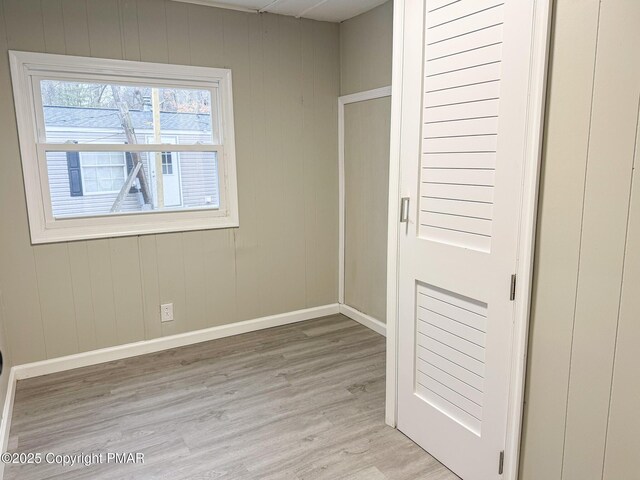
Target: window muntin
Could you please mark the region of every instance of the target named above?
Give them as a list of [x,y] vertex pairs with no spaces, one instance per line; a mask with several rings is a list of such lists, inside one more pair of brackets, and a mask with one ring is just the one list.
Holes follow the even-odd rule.
[[[233,114],[230,70],[63,56],[23,52],[10,52],[11,64],[30,225],[33,243],[163,232],[236,227],[238,223]],[[76,92],[97,87],[101,89],[119,92],[121,102],[114,104],[115,98],[84,97]],[[131,98],[132,91],[144,102],[136,104]],[[104,125],[103,113],[111,117],[110,123]],[[167,96],[177,100],[165,107]],[[118,119],[114,127],[113,114],[117,109]],[[47,108],[58,109],[55,117]],[[150,111],[148,94],[152,94]]]
[[162,152],[162,165],[163,175],[173,175],[173,161],[171,152]]
[[126,158],[124,153],[120,152],[80,152],[81,175],[84,194],[94,194],[117,193],[126,179],[127,173]]

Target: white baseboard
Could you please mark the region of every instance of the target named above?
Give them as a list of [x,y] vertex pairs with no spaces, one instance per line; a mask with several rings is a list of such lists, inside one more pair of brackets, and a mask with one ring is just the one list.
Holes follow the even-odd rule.
[[189,345],[278,326],[294,323],[339,313],[339,304],[330,304],[321,306],[280,314],[189,332],[132,343],[36,362],[14,366],[11,372],[15,371],[16,380],[20,380],[107,362]]
[[[2,419],[0,427],[0,454],[6,452],[8,448],[9,436],[11,424],[13,407],[15,395],[15,391],[17,382],[14,367],[11,367],[9,374],[8,385],[4,405],[2,412]],[[2,480],[4,476],[4,463],[0,461],[0,480]]]
[[381,335],[386,336],[386,325],[382,322],[356,309],[345,304],[339,304],[339,311],[340,313],[373,330]]
[[[17,380],[20,380],[107,362],[189,345],[231,336],[294,323],[340,313],[356,321],[382,335],[386,335],[386,324],[347,305],[341,304],[331,304],[280,314],[164,337],[101,349],[52,359],[15,366],[11,368],[0,428],[0,453],[7,452]],[[0,480],[2,479],[5,465],[0,462]]]
[[[0,428],[0,453],[7,452],[16,385],[18,380],[40,376],[107,362],[189,345],[231,336],[294,323],[339,313],[339,304],[330,304],[321,306],[224,325],[196,331],[127,344],[41,361],[15,366],[11,368]],[[2,480],[4,472],[4,464],[0,462],[0,480]]]
[[[0,453],[6,452],[8,447],[11,420],[17,381],[20,380],[107,362],[161,351],[231,336],[294,323],[340,313],[341,307],[338,303],[321,306],[229,324],[196,331],[127,344],[41,361],[15,366],[11,368],[0,428]],[[0,462],[0,480],[2,479],[5,465]]]
[[[41,361],[11,367],[7,392],[2,415],[2,422],[0,426],[0,453],[7,452],[8,446],[11,420],[17,381],[20,380],[83,367],[189,345],[231,336],[294,323],[339,313],[339,303],[321,306],[224,325],[196,331],[122,345]],[[4,472],[4,464],[0,462],[0,480],[2,480]]]

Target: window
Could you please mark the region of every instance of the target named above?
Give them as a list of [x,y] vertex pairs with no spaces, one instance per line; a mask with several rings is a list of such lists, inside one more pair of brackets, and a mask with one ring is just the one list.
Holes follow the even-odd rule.
[[37,243],[175,231],[238,227],[238,217],[231,79],[230,70],[18,52],[10,52],[13,84],[32,242]]
[[163,174],[166,175],[172,175],[173,173],[173,169],[172,156],[171,152],[163,152],[162,155],[162,166]]
[[80,158],[82,187],[84,194],[93,194],[118,193],[124,182],[127,175],[126,162],[126,157],[124,153],[118,152],[80,152]]

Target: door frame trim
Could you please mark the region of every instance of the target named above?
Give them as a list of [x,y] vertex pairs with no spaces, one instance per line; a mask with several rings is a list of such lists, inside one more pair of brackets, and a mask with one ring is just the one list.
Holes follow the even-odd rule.
[[[505,442],[504,468],[503,479],[516,480],[518,475],[526,367],[528,334],[532,289],[539,181],[542,152],[547,75],[551,27],[551,0],[533,0],[533,26],[527,109],[527,125],[518,245],[517,282],[516,290],[507,427]],[[404,16],[405,4],[410,0],[395,0],[393,18],[393,48],[389,196],[389,216],[387,266],[387,367],[385,422],[392,427],[397,427],[398,301],[398,265],[400,228],[399,217],[401,191],[400,182],[400,156],[402,113],[402,92],[404,48]]]
[[385,86],[378,88],[354,93],[338,97],[338,166],[339,188],[339,247],[338,251],[339,255],[338,261],[339,265],[338,274],[338,304],[345,304],[345,231],[346,227],[345,222],[345,210],[346,206],[345,185],[345,105],[355,103],[387,97],[392,95],[392,86]]
[[392,85],[390,131],[390,147],[388,215],[387,262],[387,313],[386,376],[385,423],[395,428],[397,424],[397,370],[398,338],[397,334],[398,312],[398,265],[400,225],[399,221],[400,205],[400,162],[402,99],[402,93],[404,46],[404,14],[405,0],[394,0],[393,7]]

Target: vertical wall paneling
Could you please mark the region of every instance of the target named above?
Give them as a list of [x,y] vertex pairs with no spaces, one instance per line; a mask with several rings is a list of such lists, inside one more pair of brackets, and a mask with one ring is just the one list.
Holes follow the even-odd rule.
[[127,343],[144,340],[143,296],[142,296],[140,267],[137,237],[124,237],[126,238],[109,239],[110,257],[112,272],[113,295],[114,299],[117,337],[118,343]]
[[[345,216],[345,303],[350,306],[382,322],[386,321],[386,262],[387,250],[390,117],[390,97],[344,105]],[[341,91],[343,95],[391,85],[393,12],[392,2],[388,2],[370,11],[348,20],[340,24],[341,78]]]
[[[76,331],[76,324],[70,266],[67,246],[63,243],[34,247],[34,254],[42,320],[47,354],[55,357],[76,353],[78,349],[78,336]],[[34,35],[28,42],[37,50],[47,50],[44,33],[44,18],[41,6],[38,2],[26,2],[25,5],[31,4],[40,21],[38,26],[42,28],[42,35]],[[22,41],[15,46],[9,48],[23,49]],[[58,41],[50,43],[59,45],[63,35],[58,35]],[[56,36],[50,31],[49,40]],[[54,53],[64,53],[62,50]]]
[[[640,418],[637,408],[640,403],[640,382],[638,378],[638,368],[637,347],[640,342],[640,323],[637,316],[640,311],[640,297],[636,294],[640,288],[640,180],[638,173],[640,166],[640,128],[638,128],[635,149],[635,161],[632,179],[632,187],[628,228],[627,230],[623,282],[617,337],[608,426],[605,447],[604,480],[628,478],[640,471],[640,459],[637,454],[640,449],[640,439],[637,433],[640,429]],[[640,126],[640,114],[638,120]]]
[[[0,0],[1,12],[0,50],[15,49],[98,57],[232,68],[241,228],[73,242],[34,247],[30,245],[12,97],[0,97],[0,130],[2,175],[0,179],[0,241],[0,287],[4,295],[8,339],[21,347],[16,353],[16,364],[145,339],[337,302],[337,100],[339,88],[339,25],[268,15],[257,15],[163,0]],[[174,302],[174,322],[160,323],[159,304]],[[0,87],[11,89],[7,59],[0,72]]]
[[[582,221],[583,200],[597,34],[599,1],[591,0],[576,8],[571,2],[559,1],[555,5],[550,63],[544,148],[541,175],[539,208],[530,330],[530,347],[528,355],[526,394],[521,461],[521,477],[525,480],[542,478],[559,479],[562,467],[568,381]],[[572,124],[571,134],[567,136],[565,126]],[[544,321],[552,317],[554,322]],[[539,418],[549,419],[542,423]],[[561,290],[557,285],[565,285]]]
[[140,46],[138,22],[137,4],[136,0],[119,0],[118,9],[120,18],[121,34],[121,39],[123,50],[123,58],[127,60],[140,60]]
[[[359,127],[364,117],[363,102],[344,105],[344,180],[345,188],[344,237],[344,263],[344,303],[377,318],[370,312],[365,311],[364,290],[369,287],[369,278],[367,271],[371,264],[368,260],[368,251],[369,239],[365,232],[365,225],[367,221],[367,216],[362,214],[363,207],[368,211],[365,198],[368,183],[368,158],[366,154],[359,155],[368,145],[368,133]],[[375,101],[370,99],[367,103]]]
[[281,116],[280,140],[282,147],[282,178],[284,201],[282,231],[288,239],[287,244],[280,247],[286,257],[290,270],[287,274],[287,288],[290,289],[289,301],[284,308],[294,310],[305,308],[306,304],[305,294],[306,284],[298,280],[305,277],[305,231],[292,218],[304,220],[303,183],[300,179],[304,178],[304,165],[303,158],[305,151],[302,141],[302,58],[301,21],[292,17],[279,17],[279,34],[277,50],[280,56],[279,63],[280,70],[296,74],[281,77],[282,96],[281,101],[281,109],[288,114]]
[[188,5],[189,13],[188,17],[189,27],[189,34],[191,49],[191,63],[196,65],[221,67],[221,63],[224,41],[222,23],[222,11],[198,5]]
[[8,48],[13,49],[21,49],[29,51],[42,51],[44,44],[44,32],[42,12],[40,1],[36,0],[8,0],[4,1],[5,22]]
[[72,354],[78,352],[78,343],[69,260],[66,244],[51,244],[39,246],[34,251],[35,257],[38,289],[40,293],[40,302],[47,354],[55,357]]
[[341,79],[341,95],[344,95],[391,85],[392,33],[393,1],[387,2],[367,12],[343,22],[340,27]]
[[166,3],[168,2],[153,0],[137,0],[137,14],[139,33],[140,57],[140,61],[164,63],[168,63]]
[[151,339],[162,336],[162,329],[160,321],[160,296],[158,276],[158,268],[156,242],[156,236],[141,236],[138,242],[140,270],[141,274],[141,281],[143,300],[143,312],[145,332],[145,339]]
[[[78,344],[78,351],[86,351],[110,344],[109,340],[102,339],[102,344],[98,340],[97,334],[105,331],[100,328],[96,332],[96,316],[94,312],[95,305],[93,299],[105,295],[106,291],[98,291],[94,293],[92,286],[92,278],[88,243],[80,241],[67,244],[68,255],[69,259]],[[75,24],[71,21],[71,17],[67,17],[67,23],[65,27],[63,1],[42,2],[46,48],[48,53],[67,54],[67,38],[66,31],[73,29]],[[88,36],[82,45],[74,49],[73,38],[74,33],[70,32],[71,51],[75,54],[90,55],[90,41],[88,35],[88,26],[83,23],[89,21],[86,15],[84,20],[80,18],[78,28]],[[98,319],[103,319],[103,312],[98,312]],[[65,9],[73,8],[73,4],[66,4]],[[112,297],[107,297],[106,301],[110,301]]]
[[[25,203],[15,199],[24,199],[22,175],[12,97],[8,95],[0,95],[0,141],[2,145],[2,175],[0,175],[0,211],[2,227],[0,231],[0,256],[1,274],[10,276],[0,285],[5,301],[5,314],[7,334],[10,343],[21,347],[15,351],[14,362],[19,363],[46,358],[46,352],[34,255],[30,242]],[[38,49],[44,42],[43,38],[31,24],[42,25],[42,19],[38,1],[15,1],[3,2],[0,43],[3,53],[9,48],[18,49]],[[0,87],[3,92],[11,92],[11,84],[8,65],[5,58],[5,67],[0,69]]]
[[[302,157],[303,165],[304,199],[304,226],[306,242],[305,249],[305,269],[306,299],[307,305],[312,304],[319,295],[317,291],[319,280],[316,274],[317,260],[318,256],[315,246],[315,232],[317,227],[315,206],[317,197],[317,187],[315,171],[317,163],[315,149],[307,149]],[[302,70],[301,74],[302,86],[302,140],[304,145],[312,145],[314,140],[315,121],[314,108],[315,85],[314,81],[315,73],[315,53],[313,31],[313,22],[302,19],[301,26]]]
[[68,244],[68,252],[73,292],[73,302],[75,310],[75,316],[78,341],[78,351],[84,351],[97,349],[95,319],[91,278],[91,273],[88,254],[88,249],[87,242],[72,242]]
[[604,446],[617,321],[604,321],[617,319],[620,299],[620,293],[631,178],[636,131],[638,88],[640,84],[640,62],[633,49],[621,49],[620,45],[640,45],[640,3],[621,0],[601,3],[592,110],[578,283],[566,428],[564,469],[563,476],[567,478],[597,479],[602,471]]
[[86,243],[89,261],[90,281],[95,325],[96,347],[101,348],[118,344],[117,339],[117,332],[112,269],[109,242],[107,238]]
[[345,105],[345,291],[345,303],[350,306],[384,323],[386,317],[386,261],[388,219],[387,215],[388,195],[390,112],[390,97]]
[[[339,78],[339,59],[336,53],[339,52],[339,26],[335,24],[314,22],[314,30],[316,50],[315,55],[315,101],[316,121],[314,149],[317,156],[317,192],[316,203],[317,235],[315,239],[315,247],[318,251],[317,273],[318,279],[318,300],[321,304],[332,303],[337,297],[338,221],[337,217],[338,201],[338,171],[336,154],[338,150],[337,115],[337,102]],[[327,159],[333,160],[327,164]]]
[[[261,171],[265,167],[264,162],[257,161],[263,156],[265,110],[264,112],[264,92],[262,68],[262,33],[261,28],[262,16],[248,16],[246,20],[246,26],[240,27],[242,31],[247,30],[245,65],[242,69],[246,78],[240,86],[240,94],[236,88],[234,78],[234,95],[238,100],[236,114],[236,127],[237,145],[247,135],[246,153],[243,161],[237,161],[237,174],[240,182],[247,187],[239,193],[240,228],[234,232],[236,249],[236,286],[238,319],[243,320],[259,317],[261,313],[261,306],[254,298],[261,298],[261,287],[259,266],[261,246],[260,248],[258,219],[261,215],[257,198],[259,185],[262,181]],[[229,44],[230,31],[226,36]]]
[[[251,49],[251,22],[253,18],[236,11],[226,10],[224,14],[223,30],[224,48],[223,64],[233,72],[234,103],[236,146],[236,157],[245,161],[238,161],[236,165],[239,182],[247,186],[239,195],[239,208],[243,216],[239,230],[235,229],[228,238],[230,250],[224,264],[228,270],[233,268],[234,284],[224,286],[221,291],[217,286],[216,292],[226,294],[229,300],[235,299],[234,305],[227,301],[225,305],[225,313],[240,321],[260,316],[253,300],[258,289],[257,276],[255,269],[255,246],[257,233],[254,226],[256,217],[255,190],[256,175],[253,167],[255,158],[260,158],[254,151],[252,127],[252,116],[260,107],[261,99],[252,99],[252,77],[250,53]],[[216,311],[215,303],[210,310],[214,315]],[[224,312],[218,312],[221,321]],[[219,258],[214,256],[214,262]]]
[[203,232],[185,232],[182,236],[182,243],[184,263],[185,287],[185,294],[186,310],[185,314],[188,324],[187,330],[195,330],[207,327],[207,296],[211,290],[211,285],[208,284],[206,271],[207,265],[204,247],[206,240]]
[[177,233],[158,235],[156,239],[157,261],[160,304],[174,303],[174,321],[162,323],[162,335],[181,333],[188,330],[186,310],[184,262],[183,255],[182,234]]
[[[259,263],[261,282],[264,286],[260,291],[260,302],[264,309],[262,313],[268,315],[281,309],[286,302],[286,290],[288,286],[287,269],[279,236],[277,232],[283,227],[287,217],[283,209],[278,209],[276,205],[284,205],[283,164],[280,140],[282,136],[282,112],[278,107],[283,93],[279,75],[279,55],[277,50],[279,42],[279,17],[265,14],[262,18],[262,37],[264,57],[263,70],[264,89],[272,93],[265,96],[265,133],[263,151],[269,167],[261,170],[262,180],[258,186],[258,202],[265,210],[274,212],[270,219],[261,215],[258,220],[261,236],[263,241]],[[269,277],[273,281],[266,281]]]
[[169,63],[191,65],[190,42],[189,5],[180,2],[168,1],[166,4],[166,15],[169,20],[166,25],[167,38],[168,58]]
[[635,198],[632,192],[634,151],[637,155],[637,134],[640,75],[640,62],[632,49],[620,47],[639,43],[640,4],[624,0],[576,2],[559,0],[555,6],[545,146],[542,175],[534,289],[528,363],[524,430],[521,461],[521,479],[528,480],[543,478],[552,480],[636,478],[638,466],[633,453],[638,446],[633,423],[638,401],[639,383],[629,366],[637,363],[637,354],[630,345],[637,343],[637,329],[630,325],[629,318],[638,319],[638,305],[627,292],[639,290],[635,257]]
[[42,1],[43,29],[44,34],[45,48],[47,53],[59,53],[64,54],[66,51],[63,22],[63,13],[61,0]]
[[66,54],[71,55],[90,56],[90,48],[87,15],[87,7],[86,0],[62,0],[63,19]]
[[118,0],[87,0],[87,14],[90,52],[92,57],[123,59],[123,52],[121,25],[119,19],[119,5]]
[[216,233],[205,238],[204,248],[207,291],[206,304],[207,317],[209,326],[220,325],[237,321],[236,304],[236,284],[234,280],[236,276],[235,256],[233,248],[234,244],[234,232],[226,230],[219,230],[211,233]]

